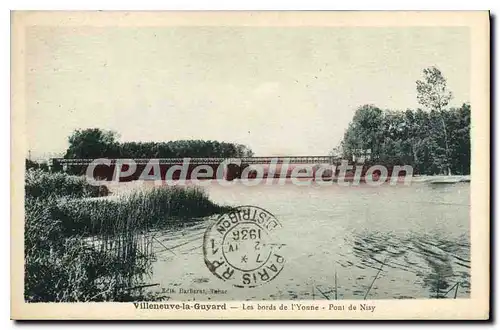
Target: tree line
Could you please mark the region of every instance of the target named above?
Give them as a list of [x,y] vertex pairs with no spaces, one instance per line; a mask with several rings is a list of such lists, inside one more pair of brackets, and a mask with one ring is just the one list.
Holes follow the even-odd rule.
[[363,105],[357,109],[353,118],[346,131],[340,147],[335,151],[343,157],[349,158],[369,155],[371,161],[389,165],[411,165],[416,173],[425,174],[470,174],[470,133],[471,109],[470,104],[464,103],[460,108],[447,107],[452,97],[451,92],[447,90],[446,81],[440,70],[435,67],[424,69],[423,80],[417,80],[417,99],[424,109],[400,111],[383,110],[374,105]]
[[212,157],[219,158],[248,157],[253,156],[253,151],[245,145],[232,143],[209,140],[180,140],[164,142],[118,142],[115,132],[104,130],[97,128],[89,128],[91,129],[76,130],[68,138],[69,146],[63,158],[72,159],[118,158],[185,158],[183,157],[198,158]]

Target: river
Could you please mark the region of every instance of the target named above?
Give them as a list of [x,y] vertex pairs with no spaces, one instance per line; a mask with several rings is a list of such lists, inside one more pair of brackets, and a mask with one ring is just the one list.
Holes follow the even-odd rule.
[[344,187],[334,184],[328,187],[285,185],[260,185],[249,187],[237,183],[229,188],[214,184],[205,188],[211,200],[224,205],[255,205],[272,213],[282,224],[279,238],[286,261],[282,272],[271,281],[255,288],[238,288],[214,276],[205,265],[202,246],[204,231],[215,219],[209,219],[157,234],[154,240],[157,260],[153,264],[151,282],[161,284],[154,289],[172,300],[277,300],[300,299],[381,299],[463,298],[470,296],[470,183],[435,185],[427,183],[414,183],[409,186],[400,185],[375,187],[364,184],[357,186]]

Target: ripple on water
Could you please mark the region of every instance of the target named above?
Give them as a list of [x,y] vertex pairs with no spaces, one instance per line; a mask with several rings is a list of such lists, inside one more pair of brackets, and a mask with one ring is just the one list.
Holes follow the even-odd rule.
[[206,277],[202,277],[200,278],[196,278],[191,281],[194,283],[207,283],[211,280],[210,279]]
[[[443,295],[459,282],[458,297],[467,297],[470,293],[470,242],[468,230],[468,205],[469,187],[465,185],[436,189],[422,185],[416,188],[348,189],[333,188],[329,194],[319,190],[305,190],[290,186],[266,188],[266,193],[259,189],[219,188],[209,188],[208,192],[211,199],[218,203],[235,205],[254,204],[269,210],[282,222],[284,230],[281,243],[286,244],[287,260],[283,273],[273,281],[277,289],[267,288],[255,292],[256,299],[299,299],[311,296],[313,283],[326,293],[337,287],[338,299],[363,299],[373,281],[369,294],[370,299],[413,298],[433,298],[436,294]],[[157,282],[168,283],[182,282],[182,286],[194,285],[207,288],[215,283],[202,276],[192,280],[194,275],[200,276],[209,274],[200,255],[204,229],[212,222],[208,220],[192,226],[181,227],[158,236],[162,244],[171,249],[176,255],[165,249],[158,257]],[[228,290],[228,296],[216,296],[211,299],[251,299],[247,291]],[[307,191],[308,203],[291,202],[303,199]],[[444,297],[453,298],[453,291]],[[454,205],[439,205],[441,201]]]

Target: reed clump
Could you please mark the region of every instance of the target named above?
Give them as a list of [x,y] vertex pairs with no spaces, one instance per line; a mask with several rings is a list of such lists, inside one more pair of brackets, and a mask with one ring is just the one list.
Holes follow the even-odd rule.
[[134,289],[140,287],[151,273],[151,263],[154,257],[149,231],[181,224],[190,219],[198,218],[226,211],[226,209],[211,202],[202,190],[173,187],[156,188],[149,191],[139,191],[117,199],[87,198],[99,194],[97,189],[89,188],[83,178],[79,178],[60,173],[55,174],[43,173],[41,177],[34,177],[38,174],[27,170],[25,208],[25,300],[29,302],[67,301],[129,301],[145,299],[143,289]]
[[116,199],[68,199],[60,200],[59,204],[64,230],[69,234],[79,233],[85,235],[107,235],[123,231],[146,231],[150,229],[159,229],[185,223],[187,221],[227,211],[227,208],[219,206],[211,202],[206,194],[202,191],[194,188],[160,187],[145,191],[138,191]]
[[85,177],[74,176],[63,173],[52,173],[37,169],[27,169],[25,177],[25,192],[26,196],[39,198],[58,197],[64,196],[73,198],[92,197],[107,195],[108,191],[102,186],[93,186],[88,183]]
[[[57,302],[96,301],[120,299],[125,292],[120,292],[120,285],[112,272],[112,265],[119,261],[114,255],[102,252],[88,245],[80,235],[65,236],[57,204],[57,200],[53,197],[41,199],[37,198],[26,198],[25,203],[25,293],[25,300],[29,302]],[[106,294],[102,296],[109,288],[113,289]]]

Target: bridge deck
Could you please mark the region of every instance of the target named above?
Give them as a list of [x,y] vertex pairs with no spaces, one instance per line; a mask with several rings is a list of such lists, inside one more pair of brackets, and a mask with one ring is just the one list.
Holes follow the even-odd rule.
[[[267,164],[274,163],[279,164],[285,162],[291,164],[332,164],[337,162],[341,159],[330,156],[281,156],[279,157],[252,157],[230,158],[155,158],[133,159],[136,164],[145,164],[151,161],[157,161],[161,164],[183,164],[184,159],[189,159],[189,163],[195,165],[208,164],[206,165],[215,164],[219,164],[225,161],[241,161],[242,164]],[[54,158],[50,160],[52,164],[57,163],[64,165],[88,165],[95,159],[74,159]],[[125,159],[111,159],[111,164],[115,164],[119,160],[127,160]]]

